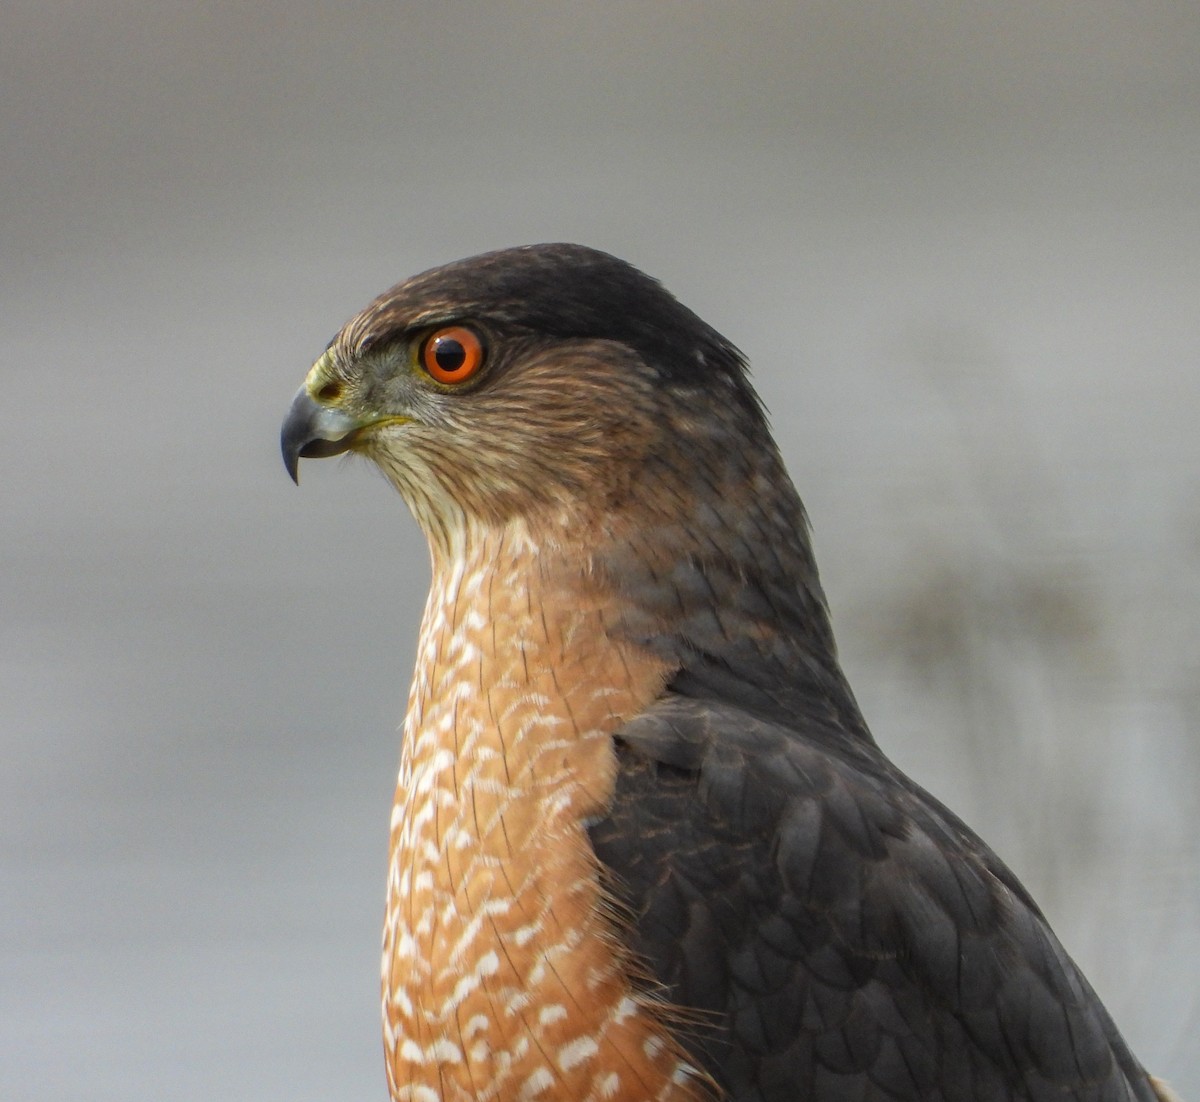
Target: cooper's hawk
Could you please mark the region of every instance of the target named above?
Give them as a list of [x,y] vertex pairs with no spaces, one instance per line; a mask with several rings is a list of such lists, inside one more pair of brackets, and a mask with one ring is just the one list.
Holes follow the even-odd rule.
[[738,350],[650,279],[614,257],[573,245],[545,245],[492,253],[421,274],[382,295],[343,329],[312,368],[283,426],[282,451],[293,478],[300,458],[356,451],[374,459],[404,497],[429,539],[434,570],[404,730],[391,840],[383,966],[384,1036],[393,1099],[642,1099],[846,1100],[1154,1099],[1157,1090],[1017,879],[970,830],[890,763],[874,743],[840,669],[801,505],[784,469]]

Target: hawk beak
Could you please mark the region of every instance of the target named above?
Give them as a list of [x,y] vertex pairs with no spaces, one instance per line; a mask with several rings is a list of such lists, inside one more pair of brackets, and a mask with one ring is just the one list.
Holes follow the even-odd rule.
[[355,431],[361,427],[360,423],[339,410],[321,405],[314,401],[305,387],[301,387],[294,399],[281,429],[281,448],[284,464],[291,478],[298,484],[299,459],[303,457],[327,457],[343,453],[352,447]]

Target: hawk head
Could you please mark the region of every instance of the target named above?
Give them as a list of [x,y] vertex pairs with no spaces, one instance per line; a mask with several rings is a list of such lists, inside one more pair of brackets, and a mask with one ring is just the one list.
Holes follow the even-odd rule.
[[658,465],[679,466],[681,475],[699,475],[728,449],[773,448],[738,350],[650,278],[613,256],[575,245],[539,245],[490,253],[425,272],[387,291],[345,326],[314,365],[296,397],[283,429],[282,450],[289,474],[297,478],[299,458],[356,451],[374,460],[404,496],[428,533],[435,534],[467,517],[495,522],[512,515],[616,505]]

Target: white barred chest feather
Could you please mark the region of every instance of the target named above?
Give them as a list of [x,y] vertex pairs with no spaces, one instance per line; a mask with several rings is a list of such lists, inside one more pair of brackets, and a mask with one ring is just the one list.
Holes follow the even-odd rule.
[[660,694],[666,670],[605,633],[606,598],[589,585],[579,559],[538,544],[522,521],[471,531],[455,556],[436,562],[406,719],[391,835],[382,983],[389,1086],[394,1099],[683,1099],[703,1097],[698,1078],[663,1024],[661,1008],[632,988],[584,826],[610,800],[616,773],[611,733]]

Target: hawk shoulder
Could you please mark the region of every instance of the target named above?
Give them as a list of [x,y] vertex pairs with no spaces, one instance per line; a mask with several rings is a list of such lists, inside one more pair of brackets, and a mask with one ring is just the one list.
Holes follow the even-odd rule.
[[827,731],[798,732],[725,703],[671,694],[625,726],[617,735],[618,783],[610,811],[589,829],[608,887],[629,917],[631,944],[667,1000],[687,1011],[686,1044],[733,1099],[848,1098],[1153,1100],[1152,1088],[1099,1001],[1015,876],[962,822],[888,762],[873,744]]

